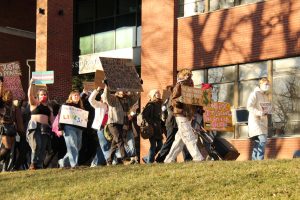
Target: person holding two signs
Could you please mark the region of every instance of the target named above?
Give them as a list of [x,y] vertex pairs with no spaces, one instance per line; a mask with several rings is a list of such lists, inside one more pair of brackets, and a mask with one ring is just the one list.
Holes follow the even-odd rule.
[[247,108],[249,112],[248,124],[249,132],[249,136],[254,142],[252,153],[252,160],[264,160],[265,145],[266,147],[268,128],[268,114],[271,114],[271,108],[272,110],[271,104],[268,98],[268,94],[267,93],[270,87],[269,80],[266,78],[262,78],[259,82],[259,86],[255,88],[253,92],[250,95],[247,102]]

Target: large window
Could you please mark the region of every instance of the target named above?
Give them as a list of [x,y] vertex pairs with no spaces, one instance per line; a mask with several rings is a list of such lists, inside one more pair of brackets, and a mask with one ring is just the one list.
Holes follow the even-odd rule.
[[141,0],[113,0],[109,1],[105,0],[76,0],[75,3],[76,7],[75,14],[75,28],[76,32],[74,35],[74,47],[79,50],[75,50],[75,56],[106,51],[117,49],[135,47],[141,45]]
[[221,9],[224,9],[239,5],[240,5],[259,2],[265,0],[179,0],[178,8],[179,12],[178,15],[179,17],[195,15],[201,13],[213,11]]
[[276,60],[274,60],[273,65],[273,100],[274,112],[272,116],[273,125],[276,132],[274,133],[287,135],[296,134],[300,134],[300,56],[295,58],[291,58]]

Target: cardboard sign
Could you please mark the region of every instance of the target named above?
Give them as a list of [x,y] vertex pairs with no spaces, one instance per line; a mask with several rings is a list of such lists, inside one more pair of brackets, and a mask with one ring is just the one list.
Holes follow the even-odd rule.
[[54,71],[41,71],[37,72],[32,72],[32,79],[34,79],[34,84],[53,84],[54,82]]
[[4,63],[0,63],[0,76],[4,77],[5,76],[21,76],[21,73],[20,66],[19,62],[15,61],[17,62]]
[[3,79],[3,89],[6,90],[11,90],[13,94],[13,99],[16,100],[21,100],[25,99],[25,94],[22,85],[21,80],[19,76],[4,76]]
[[87,127],[88,117],[89,112],[82,109],[77,108],[72,106],[62,105],[60,116],[59,123],[74,125],[82,127]]
[[208,130],[220,131],[233,132],[232,116],[230,104],[225,102],[214,102],[209,105],[210,106],[205,106],[204,109],[205,110],[203,118],[204,118],[204,128]]
[[98,70],[96,70],[94,81],[95,88],[100,87],[100,88],[104,88],[105,87],[105,83],[104,85],[103,81],[105,77],[104,71]]
[[165,102],[167,98],[168,99],[172,94],[172,92],[168,90],[163,90],[162,97],[162,101]]
[[211,89],[203,90],[199,88],[196,88],[182,85],[181,88],[181,96],[179,100],[181,102],[185,104],[195,105],[199,105],[204,106],[209,105],[211,102],[212,93]]
[[95,83],[93,82],[84,81],[83,84],[84,89],[88,91],[93,91],[96,87],[95,88]]
[[143,91],[142,85],[141,85],[139,76],[138,75],[134,66],[134,65],[130,59],[110,58],[108,58],[100,57],[100,61],[101,61],[105,76],[108,81],[108,86],[111,91],[126,91],[139,92]]
[[262,109],[263,113],[271,114],[272,112],[272,106],[270,102],[261,102],[260,105]]

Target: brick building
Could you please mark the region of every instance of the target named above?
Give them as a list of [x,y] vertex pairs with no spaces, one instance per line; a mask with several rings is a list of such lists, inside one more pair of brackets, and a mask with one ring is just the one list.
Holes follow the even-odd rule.
[[[300,2],[296,0],[147,0],[115,0],[111,1],[99,0],[78,0],[72,1],[62,0],[58,1],[42,0],[37,1],[29,0],[23,1],[5,0],[0,2],[0,63],[20,60],[22,71],[22,83],[26,91],[28,83],[28,67],[26,63],[26,59],[36,59],[31,65],[31,71],[38,70],[55,70],[55,84],[48,86],[51,96],[61,101],[65,100],[71,88],[72,73],[78,73],[76,68],[95,61],[100,56],[128,58],[133,59],[144,80],[144,91],[140,104],[144,106],[147,100],[146,95],[152,88],[162,89],[176,82],[176,72],[184,67],[193,70],[193,76],[196,87],[203,82],[211,82],[214,86],[214,100],[228,102],[235,108],[245,106],[249,94],[260,77],[267,77],[273,82],[270,97],[276,109],[272,119],[272,126],[269,133],[269,141],[266,154],[268,158],[291,158],[294,150],[300,149],[300,103],[299,99],[300,53]],[[241,154],[239,160],[249,160],[250,142],[247,137],[247,125],[236,125],[233,133],[218,133],[220,137],[225,137],[238,148]],[[141,140],[141,155],[145,155],[148,151],[149,146],[148,141]]]

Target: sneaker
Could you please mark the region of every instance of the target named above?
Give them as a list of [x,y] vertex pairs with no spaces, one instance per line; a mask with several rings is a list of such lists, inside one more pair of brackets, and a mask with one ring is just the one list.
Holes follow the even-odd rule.
[[30,170],[36,170],[36,168],[34,164],[32,164],[34,163],[30,164],[29,169]]

